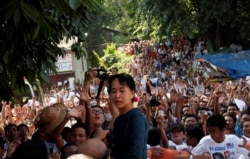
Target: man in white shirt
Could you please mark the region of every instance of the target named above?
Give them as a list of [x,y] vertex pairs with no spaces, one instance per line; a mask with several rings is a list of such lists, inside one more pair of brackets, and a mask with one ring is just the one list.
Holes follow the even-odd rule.
[[212,116],[208,118],[206,128],[207,126],[207,131],[209,135],[202,138],[198,145],[192,150],[192,154],[194,155],[205,154],[210,154],[211,158],[214,159],[238,159],[240,155],[240,151],[241,147],[240,146],[238,146],[243,144],[241,140],[235,135],[225,135],[224,133],[226,125],[226,122],[223,116],[219,115],[212,115]]
[[197,146],[193,148],[192,152],[191,150],[192,155],[188,156],[180,156],[175,159],[195,159],[202,158],[202,157],[206,158],[210,156],[211,159],[239,159],[240,156],[242,151],[241,151],[243,144],[243,142],[235,135],[229,134],[231,135],[225,135],[224,133],[226,126],[226,122],[223,116],[221,115],[211,115],[207,120],[206,124],[208,135],[202,138]]

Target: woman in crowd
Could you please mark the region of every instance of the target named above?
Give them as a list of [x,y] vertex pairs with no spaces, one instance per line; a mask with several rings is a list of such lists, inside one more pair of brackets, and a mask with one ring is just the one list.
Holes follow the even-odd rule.
[[226,121],[227,125],[226,126],[225,134],[235,134],[235,130],[234,130],[236,123],[236,117],[232,115],[228,114],[226,115],[224,115],[224,117]]
[[135,88],[135,84],[134,80],[131,75],[125,74],[116,74],[109,77],[109,82],[108,89],[111,101],[118,108],[119,112],[119,116],[115,120],[113,132],[114,136],[114,145],[113,150],[111,156],[117,159],[147,159],[147,132],[148,128],[146,119],[145,118],[139,109],[133,109],[133,102],[135,94],[136,89]]

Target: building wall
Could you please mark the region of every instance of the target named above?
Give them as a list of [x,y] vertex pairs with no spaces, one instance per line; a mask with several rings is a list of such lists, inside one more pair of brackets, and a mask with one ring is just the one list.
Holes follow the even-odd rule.
[[56,64],[58,68],[57,71],[59,72],[56,74],[51,74],[49,78],[50,84],[50,86],[59,86],[67,84],[71,90],[75,90],[75,89],[74,85],[76,81],[83,82],[84,76],[84,74],[87,70],[87,61],[85,57],[79,58],[81,59],[76,59],[74,52],[67,50],[66,53],[65,57],[59,57],[57,62],[56,63]]

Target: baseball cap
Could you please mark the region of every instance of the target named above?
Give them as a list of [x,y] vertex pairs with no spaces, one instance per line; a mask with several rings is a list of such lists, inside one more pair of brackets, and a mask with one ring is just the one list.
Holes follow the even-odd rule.
[[170,126],[170,130],[169,128],[170,132],[174,130],[175,129],[177,129],[184,132],[184,126],[181,124],[176,124],[178,123],[174,124],[171,124]]

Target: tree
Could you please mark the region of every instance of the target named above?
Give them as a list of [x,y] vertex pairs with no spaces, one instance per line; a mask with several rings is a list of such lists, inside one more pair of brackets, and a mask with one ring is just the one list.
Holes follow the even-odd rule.
[[73,36],[78,36],[78,43],[72,46],[78,58],[84,55],[83,50],[81,45],[84,40],[84,32],[93,18],[96,14],[100,7],[100,0],[18,0],[10,0],[8,1],[0,1],[0,20],[1,26],[0,37],[0,54],[2,58],[0,60],[0,98],[9,99],[15,94],[13,93],[20,94],[25,92],[25,84],[23,80],[24,75],[29,81],[34,82],[37,77],[41,82],[48,81],[48,75],[51,71],[56,72],[56,68],[55,63],[58,56],[63,56],[64,52],[64,49],[58,47],[59,42],[65,37],[70,38]]
[[139,5],[135,16],[135,20],[137,21],[137,30],[135,30],[135,33],[140,36],[149,37],[153,38],[157,41],[158,40],[165,36],[178,35],[184,35],[190,38],[202,36],[212,43],[214,50],[218,50],[221,46],[228,46],[232,40],[237,40],[242,42],[245,46],[249,48],[249,28],[250,20],[249,11],[250,7],[247,3],[247,1],[241,0],[232,0],[228,1],[214,0],[209,1],[205,0],[167,0],[169,1],[161,0],[154,1],[148,0],[142,0]]
[[95,56],[98,60],[99,66],[103,66],[107,69],[110,70],[115,69],[119,71],[117,72],[128,72],[124,66],[130,62],[133,57],[134,56],[128,56],[125,52],[121,52],[117,50],[116,45],[113,43],[109,45],[106,46],[108,47],[104,50],[104,54],[103,56],[99,56],[95,51],[94,54]]

